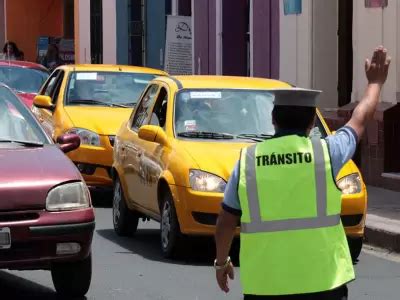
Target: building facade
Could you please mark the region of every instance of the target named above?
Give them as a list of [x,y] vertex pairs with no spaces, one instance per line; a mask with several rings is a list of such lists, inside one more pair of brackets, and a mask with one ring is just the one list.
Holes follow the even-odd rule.
[[64,37],[70,35],[73,37],[73,27],[71,28],[72,23],[68,9],[73,0],[59,0],[55,1],[51,0],[0,0],[0,42],[1,46],[7,41],[14,41],[20,49],[24,52],[25,59],[31,61],[36,61],[37,57],[37,44],[39,37],[43,36],[58,37]]

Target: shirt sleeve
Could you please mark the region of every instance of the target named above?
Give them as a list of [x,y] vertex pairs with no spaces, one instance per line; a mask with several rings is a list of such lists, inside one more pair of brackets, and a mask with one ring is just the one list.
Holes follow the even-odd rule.
[[238,194],[239,174],[239,163],[237,163],[226,186],[222,207],[224,210],[232,214],[239,216],[241,215],[241,210],[239,198]]
[[335,135],[328,136],[326,139],[329,149],[330,154],[333,173],[335,179],[342,168],[353,156],[356,150],[358,139],[356,132],[350,127],[346,126],[341,128],[337,131]]

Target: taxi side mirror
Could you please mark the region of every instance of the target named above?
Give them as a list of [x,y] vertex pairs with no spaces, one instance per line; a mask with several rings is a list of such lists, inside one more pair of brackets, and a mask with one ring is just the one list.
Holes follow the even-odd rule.
[[139,138],[147,141],[157,143],[163,146],[169,147],[169,141],[167,136],[163,129],[161,127],[153,125],[145,125],[141,127],[140,128],[138,134]]
[[48,96],[42,95],[38,95],[34,97],[33,105],[39,108],[46,109],[53,111],[55,107],[52,102],[51,98]]

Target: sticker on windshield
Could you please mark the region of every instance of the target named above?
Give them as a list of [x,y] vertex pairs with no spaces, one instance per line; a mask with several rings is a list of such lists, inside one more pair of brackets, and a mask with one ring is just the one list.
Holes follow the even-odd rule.
[[76,74],[76,80],[97,80],[97,73],[86,73],[80,72]]
[[220,92],[211,92],[207,91],[203,92],[201,91],[198,91],[194,92],[190,92],[190,97],[193,99],[221,99],[222,97],[222,93]]
[[184,123],[185,130],[186,132],[195,131],[197,130],[197,125],[196,120],[186,120]]
[[135,77],[134,82],[137,83],[142,84],[146,84],[150,81],[140,79],[136,79]]

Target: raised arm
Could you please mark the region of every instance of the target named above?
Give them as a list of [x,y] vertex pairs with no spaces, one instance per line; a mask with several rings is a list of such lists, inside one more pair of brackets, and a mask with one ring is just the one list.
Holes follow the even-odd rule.
[[368,58],[365,63],[365,68],[368,84],[364,95],[360,102],[355,109],[347,125],[355,130],[359,139],[363,135],[367,122],[371,120],[376,110],[377,104],[378,104],[382,88],[387,78],[391,59],[387,54],[387,50],[382,46],[375,49],[371,62]]

